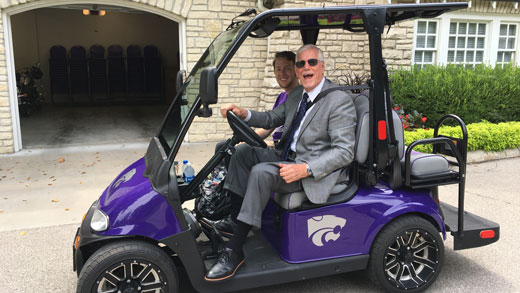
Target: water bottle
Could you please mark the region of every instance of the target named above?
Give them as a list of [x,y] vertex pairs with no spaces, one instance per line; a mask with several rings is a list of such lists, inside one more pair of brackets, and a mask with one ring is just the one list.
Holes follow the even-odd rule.
[[184,179],[184,172],[186,168],[188,161],[189,160],[183,160],[183,164],[182,169],[183,177]]
[[191,182],[194,178],[194,175],[195,177],[193,166],[192,168],[191,163],[187,162],[183,174],[184,179],[186,183],[187,183]]

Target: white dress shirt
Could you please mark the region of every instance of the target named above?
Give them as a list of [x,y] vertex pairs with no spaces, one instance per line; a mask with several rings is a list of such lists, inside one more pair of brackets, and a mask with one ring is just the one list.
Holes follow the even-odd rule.
[[[307,109],[304,117],[301,123],[296,131],[295,131],[293,140],[290,147],[291,151],[295,152],[296,150],[296,144],[302,126],[311,109],[314,107],[314,103],[309,109]],[[309,97],[308,100],[312,101],[313,102],[320,92],[325,82],[325,76],[320,83],[314,89],[307,93]],[[307,92],[305,90],[303,94],[302,92],[302,98],[304,93],[306,93]],[[299,105],[298,103],[298,109],[299,107],[300,103]]]

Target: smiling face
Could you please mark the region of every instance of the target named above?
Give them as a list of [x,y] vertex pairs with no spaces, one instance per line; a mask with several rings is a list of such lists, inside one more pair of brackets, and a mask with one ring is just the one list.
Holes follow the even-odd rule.
[[280,57],[275,60],[274,65],[274,69],[275,77],[280,87],[284,89],[287,93],[288,92],[299,84],[294,70],[294,63],[282,57]]
[[319,85],[323,78],[324,74],[325,66],[324,61],[320,61],[314,66],[309,65],[308,60],[313,59],[319,60],[318,49],[310,48],[301,52],[297,57],[297,61],[305,61],[305,65],[301,68],[295,67],[296,74],[301,84],[304,88],[306,92],[309,92]]

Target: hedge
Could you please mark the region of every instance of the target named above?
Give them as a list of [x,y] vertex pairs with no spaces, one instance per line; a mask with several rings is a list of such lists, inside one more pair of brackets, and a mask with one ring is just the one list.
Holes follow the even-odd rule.
[[[506,122],[495,124],[486,121],[479,123],[475,123],[467,125],[468,137],[468,151],[478,150],[491,151],[502,151],[506,149],[520,148],[520,122]],[[434,130],[418,129],[414,131],[405,131],[405,144],[408,145],[417,140],[427,138],[432,138]],[[450,126],[440,126],[439,134],[453,137],[462,138],[462,133],[460,127]],[[431,145],[421,145],[414,148],[414,150],[427,153],[431,153],[432,149]]]
[[444,115],[450,113],[455,114],[462,118],[467,124],[480,122],[484,120],[496,123],[511,121],[520,121],[520,68],[507,65],[503,68],[479,65],[474,68],[467,68],[452,64],[445,66],[428,66],[421,69],[416,67],[394,71],[390,77],[390,85],[394,104],[401,104],[408,114],[415,110],[429,118],[425,126],[432,127]]

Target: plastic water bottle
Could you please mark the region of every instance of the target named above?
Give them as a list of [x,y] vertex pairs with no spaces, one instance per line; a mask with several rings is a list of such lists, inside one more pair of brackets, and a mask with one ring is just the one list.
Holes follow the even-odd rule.
[[183,176],[186,183],[187,183],[191,182],[194,178],[194,175],[195,177],[193,166],[192,168],[191,163],[187,162],[183,172]]
[[189,160],[183,160],[182,170],[183,176],[184,178],[184,171],[186,168],[188,161]]

